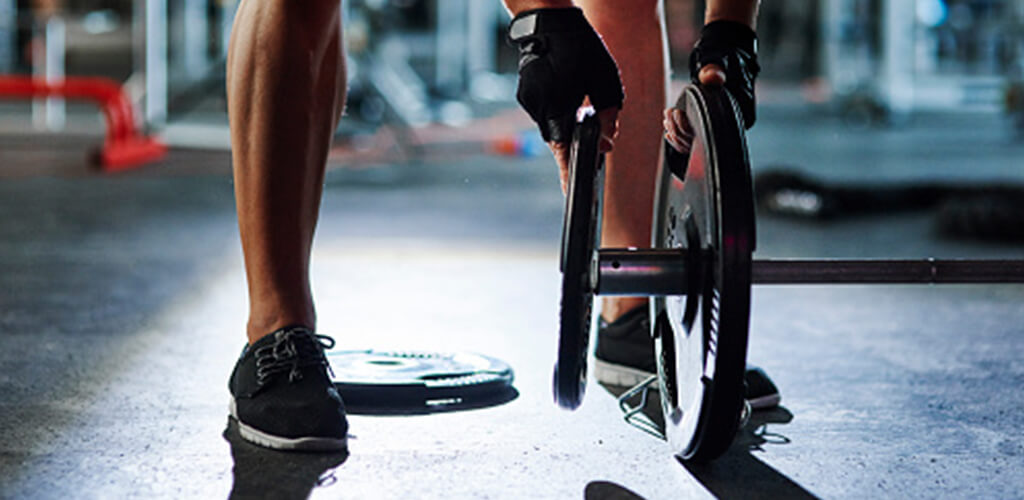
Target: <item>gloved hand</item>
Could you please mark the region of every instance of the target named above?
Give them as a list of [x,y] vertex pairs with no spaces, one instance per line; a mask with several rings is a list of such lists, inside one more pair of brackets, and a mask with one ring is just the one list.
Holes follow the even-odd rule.
[[745,127],[749,129],[756,122],[756,103],[754,89],[754,82],[760,70],[757,60],[757,38],[755,32],[746,24],[733,21],[713,21],[703,27],[700,38],[690,56],[689,62],[691,78],[694,83],[706,83],[716,78],[702,75],[701,69],[711,65],[717,66],[724,74],[724,85],[736,100],[743,115]]
[[[524,11],[513,18],[509,28],[509,40],[519,47],[519,82],[517,96],[519,102],[537,124],[545,142],[566,144],[571,141],[577,111],[586,96],[597,111],[621,109],[624,95],[617,65],[600,38],[578,8],[553,8]],[[609,130],[606,126],[607,119],[602,119],[602,130]]]

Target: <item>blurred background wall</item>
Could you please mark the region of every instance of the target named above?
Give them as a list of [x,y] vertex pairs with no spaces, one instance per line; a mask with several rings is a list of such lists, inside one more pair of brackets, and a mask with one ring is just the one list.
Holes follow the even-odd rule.
[[[775,0],[763,3],[759,28],[764,87],[797,91],[803,100],[828,104],[830,109],[863,121],[884,122],[926,110],[970,110],[993,113],[1017,110],[1024,62],[1024,0]],[[102,75],[124,83],[152,129],[193,124],[224,124],[224,57],[236,0],[0,0],[0,74]],[[513,99],[515,53],[503,40],[507,17],[498,0],[354,0],[345,3],[351,86],[350,126],[372,126],[389,121],[415,126],[433,122],[459,124],[496,106],[507,106]],[[672,63],[676,78],[685,78],[687,55],[699,32],[704,4],[699,0],[665,0]]]

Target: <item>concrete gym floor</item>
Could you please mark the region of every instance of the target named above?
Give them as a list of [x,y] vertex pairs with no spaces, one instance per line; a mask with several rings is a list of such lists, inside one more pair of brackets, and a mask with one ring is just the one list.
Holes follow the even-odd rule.
[[[612,395],[593,383],[582,408],[570,414],[552,405],[550,384],[559,296],[557,254],[562,203],[551,161],[475,156],[329,173],[313,269],[322,332],[336,336],[340,346],[478,352],[502,358],[515,368],[518,399],[489,409],[415,416],[351,416],[350,455],[302,455],[265,451],[240,441],[227,424],[227,377],[242,346],[246,303],[226,155],[175,150],[162,165],[123,175],[56,174],[62,161],[78,165],[82,141],[4,136],[0,150],[0,214],[0,498],[281,498],[706,498],[1021,497],[1024,490],[1024,337],[1024,286],[822,286],[755,288],[750,359],[767,369],[783,392],[783,409],[757,415],[725,457],[709,466],[683,466],[670,455],[665,444],[623,423]],[[782,162],[835,179],[894,181],[938,178],[962,181],[1024,181],[1024,147],[1006,138],[996,117],[946,118],[884,130],[854,130],[795,112],[766,109],[750,141],[757,168]],[[1024,257],[1023,247],[937,239],[931,212],[914,212],[815,224],[763,215],[758,256],[883,257]]]

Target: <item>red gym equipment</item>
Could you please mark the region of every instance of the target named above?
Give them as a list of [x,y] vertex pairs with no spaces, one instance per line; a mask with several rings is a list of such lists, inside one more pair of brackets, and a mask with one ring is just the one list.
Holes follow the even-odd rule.
[[23,76],[0,76],[0,97],[31,98],[59,97],[92,101],[97,103],[103,113],[107,127],[105,141],[91,157],[92,163],[105,172],[114,172],[128,170],[159,159],[165,155],[167,148],[163,143],[142,133],[136,123],[132,103],[116,81],[100,77],[69,77],[55,81]]

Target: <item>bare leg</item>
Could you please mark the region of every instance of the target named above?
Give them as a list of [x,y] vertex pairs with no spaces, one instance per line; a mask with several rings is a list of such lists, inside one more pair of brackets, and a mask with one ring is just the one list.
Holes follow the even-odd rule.
[[[595,29],[600,33],[619,66],[627,98],[619,117],[619,134],[613,151],[607,159],[607,164],[602,247],[649,247],[655,178],[660,157],[663,131],[662,114],[667,98],[667,62],[660,0],[576,0]],[[645,298],[605,298],[602,316],[612,321],[633,308],[648,303]]]
[[340,0],[243,0],[238,10],[232,34],[227,69],[227,84],[236,202],[247,277],[250,308],[247,335],[251,343],[281,327],[296,324],[315,328],[315,313],[308,274],[312,241],[318,215],[326,158],[331,138],[344,105],[346,79],[341,34]]

